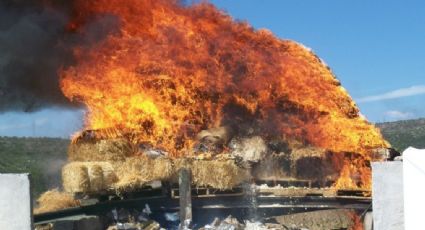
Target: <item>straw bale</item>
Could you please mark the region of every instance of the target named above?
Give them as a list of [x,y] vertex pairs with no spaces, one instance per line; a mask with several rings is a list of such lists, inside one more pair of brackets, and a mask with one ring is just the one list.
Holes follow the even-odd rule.
[[219,189],[230,189],[236,186],[249,179],[249,174],[248,170],[242,168],[237,165],[233,160],[226,159],[220,160],[201,160],[190,158],[178,158],[173,160],[174,166],[174,172],[170,179],[174,182],[178,182],[178,171],[182,168],[186,168],[191,169],[192,173],[192,183],[197,186],[208,186]]
[[79,163],[69,163],[62,168],[62,177],[63,187],[66,192],[72,193],[85,192],[89,190],[90,186],[90,182],[87,167]]
[[215,160],[196,160],[191,162],[192,178],[194,184],[198,186],[210,186],[214,188],[221,189],[230,189],[240,184],[245,181],[249,178],[247,170],[241,168],[236,165],[234,161],[230,160],[223,161]]
[[333,177],[338,174],[338,171],[336,170],[332,160],[334,154],[325,150],[320,148],[310,147],[306,147],[304,148],[294,149],[291,154],[291,175],[299,179],[307,179],[325,182],[329,178]]
[[103,181],[106,187],[107,188],[113,187],[111,186],[118,181],[118,177],[117,176],[114,168],[112,164],[104,164],[102,167],[103,177]]
[[65,191],[71,193],[78,193],[97,192],[108,189],[113,188],[115,183],[118,179],[115,172],[112,164],[108,162],[71,162],[63,167],[62,171],[62,175],[63,185]]
[[71,143],[68,149],[68,157],[70,161],[123,161],[127,157],[134,155],[135,150],[132,144],[127,140],[123,138],[118,138],[116,139],[105,139],[94,141],[82,141]]
[[75,207],[79,206],[80,205],[79,201],[75,200],[70,194],[58,191],[57,189],[53,189],[46,192],[41,195],[37,200],[38,205],[37,206],[34,211],[35,214],[38,214],[47,212],[51,212],[68,208]]
[[92,165],[92,166],[88,168],[89,177],[90,181],[90,190],[93,191],[100,191],[104,189],[106,187],[104,183],[103,176],[103,171],[101,166],[97,165]]
[[193,183],[198,186],[210,186],[219,189],[228,189],[240,184],[248,178],[248,174],[247,170],[238,167],[233,160],[199,160],[184,158],[172,159],[163,157],[154,159],[144,156],[138,156],[136,157],[130,157],[121,162],[72,162],[63,167],[63,186],[65,190],[70,193],[77,193],[100,192],[107,189],[130,190],[142,187],[146,183],[157,180],[166,181],[170,181],[177,178],[177,173],[180,168],[190,168],[192,171]]
[[152,159],[148,157],[140,156],[142,157],[135,157],[127,158],[124,162],[120,162],[116,164],[117,172],[118,177],[119,175],[119,180],[115,187],[118,189],[131,189],[136,187],[140,187],[144,184],[151,181],[158,180],[168,180],[174,173],[173,163],[170,159],[166,158],[160,158]]
[[154,162],[153,178],[162,179],[168,179],[173,175],[175,171],[174,170],[173,164],[171,160],[166,158],[157,158]]

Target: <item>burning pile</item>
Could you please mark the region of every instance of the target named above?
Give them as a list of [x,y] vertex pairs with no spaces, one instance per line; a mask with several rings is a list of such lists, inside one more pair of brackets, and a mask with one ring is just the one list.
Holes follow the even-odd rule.
[[[76,0],[74,8],[73,17],[67,26],[70,31],[90,37],[89,28],[93,28],[94,22],[110,29],[110,33],[94,45],[78,45],[74,46],[75,65],[61,71],[61,89],[69,99],[83,103],[87,108],[86,130],[76,135],[69,156],[72,161],[103,161],[89,166],[74,164],[81,173],[89,176],[100,170],[105,171],[103,164],[112,164],[115,173],[123,169],[139,171],[140,162],[152,155],[170,163],[160,179],[169,178],[178,167],[179,158],[196,158],[186,167],[198,167],[192,163],[204,158],[222,161],[241,158],[243,162],[255,162],[259,165],[265,162],[279,162],[277,171],[280,176],[325,178],[335,181],[337,186],[353,188],[370,188],[370,166],[371,154],[374,149],[389,147],[375,127],[362,118],[356,105],[326,65],[312,51],[297,43],[277,38],[267,30],[255,30],[246,23],[236,21],[207,2],[184,7],[176,1],[164,0],[96,0],[92,1]],[[120,184],[127,177],[122,173],[112,182]],[[155,162],[146,160],[146,167],[158,167]],[[277,174],[258,169],[258,174]],[[240,175],[239,171],[233,168],[235,176]],[[144,181],[138,177],[132,183]]]

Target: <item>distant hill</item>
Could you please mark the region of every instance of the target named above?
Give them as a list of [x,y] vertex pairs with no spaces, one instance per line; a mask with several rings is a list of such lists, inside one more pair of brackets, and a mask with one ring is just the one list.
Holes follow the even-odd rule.
[[402,152],[408,147],[410,146],[418,148],[425,148],[425,118],[420,119],[410,120],[405,120],[401,121],[380,123],[376,124],[380,129],[383,135],[391,144],[395,149]]
[[32,179],[32,191],[34,196],[37,197],[42,192],[50,188],[59,187],[60,185],[60,170],[66,159],[67,148],[70,141],[65,139],[53,138],[28,138],[6,137],[0,137],[0,173],[13,173],[30,172]]

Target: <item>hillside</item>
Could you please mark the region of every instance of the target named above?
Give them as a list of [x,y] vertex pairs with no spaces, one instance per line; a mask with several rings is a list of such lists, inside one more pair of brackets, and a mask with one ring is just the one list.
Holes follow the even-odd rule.
[[28,138],[6,137],[0,137],[0,173],[11,173],[30,172],[32,179],[32,191],[36,198],[41,192],[51,188],[60,186],[60,170],[66,159],[66,153],[69,140],[56,138]]
[[393,148],[397,149],[399,151],[404,151],[407,147],[412,146],[418,148],[425,148],[425,118],[421,119],[411,120],[405,120],[401,121],[380,123],[376,124],[381,130],[385,138],[392,144]]

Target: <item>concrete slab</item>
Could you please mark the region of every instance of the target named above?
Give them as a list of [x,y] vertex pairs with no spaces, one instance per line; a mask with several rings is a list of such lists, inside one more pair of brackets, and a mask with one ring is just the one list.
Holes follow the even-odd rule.
[[425,218],[424,217],[423,212],[425,205],[425,160],[425,150],[421,150],[410,147],[403,152],[403,160],[404,164],[403,168],[404,184],[404,202],[405,224],[406,229],[424,229]]
[[373,221],[373,230],[404,230],[403,184],[403,162],[399,161],[392,162],[372,162],[372,189]]
[[0,229],[17,230],[32,230],[32,205],[30,189],[30,183],[29,174],[0,174]]

